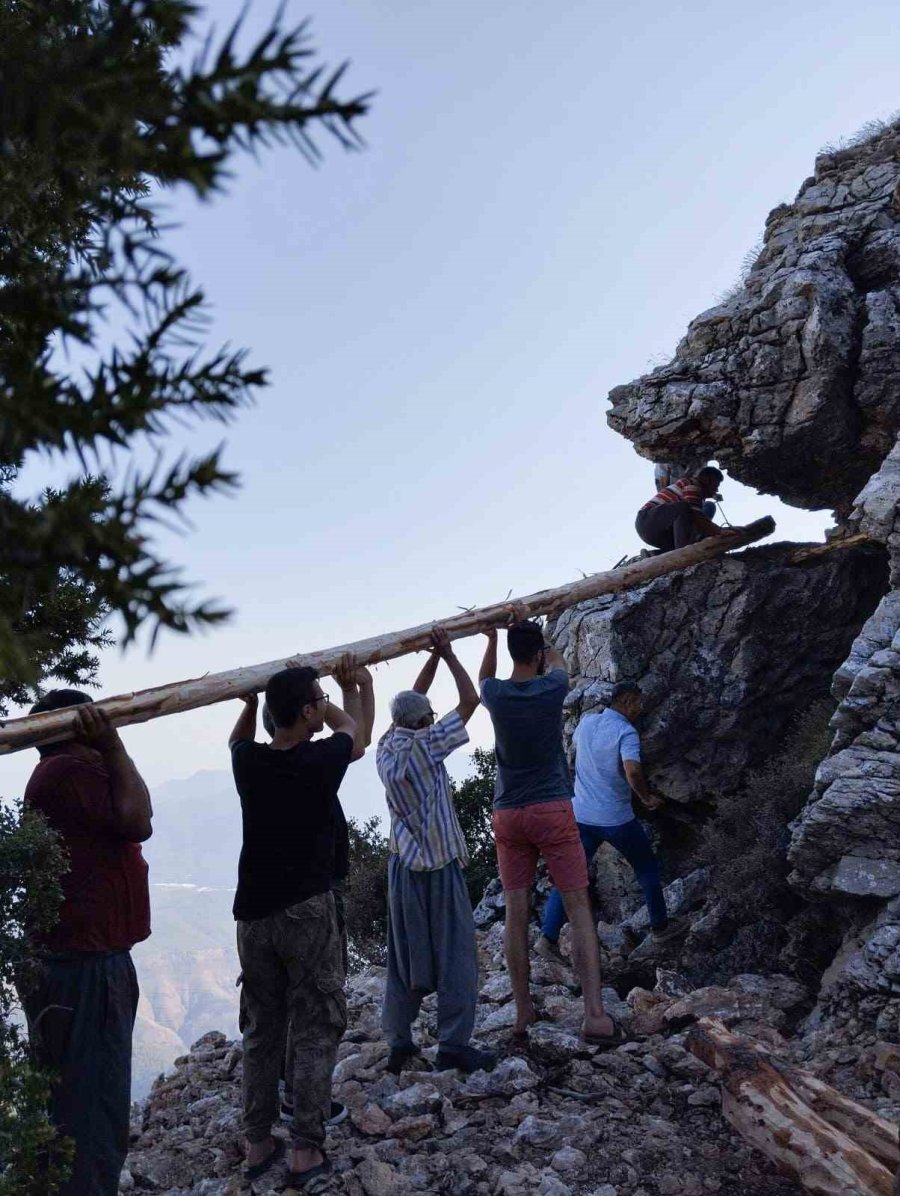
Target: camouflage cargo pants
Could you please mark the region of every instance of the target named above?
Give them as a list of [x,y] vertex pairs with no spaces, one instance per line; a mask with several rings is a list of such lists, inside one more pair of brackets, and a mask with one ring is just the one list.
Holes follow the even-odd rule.
[[[343,969],[346,977],[349,970],[349,957],[345,913],[345,895],[346,885],[342,882],[333,882],[331,891],[334,898],[338,927],[341,940],[341,949]],[[286,1027],[286,1036],[282,1076],[284,1083],[284,1101],[286,1106],[292,1106],[294,1102],[293,1093],[293,1080],[295,1068],[295,1058],[294,1043],[290,1020]]]
[[237,947],[243,974],[243,1082],[244,1128],[249,1142],[264,1141],[278,1118],[278,1083],[282,1066],[286,1023],[290,1020],[294,1052],[294,1114],[291,1131],[294,1147],[320,1147],[325,1139],[324,1120],[330,1115],[331,1079],[339,1043],[346,1026],[346,1001],[343,993],[344,973],[340,933],[332,894],[326,892],[261,919],[237,922]]

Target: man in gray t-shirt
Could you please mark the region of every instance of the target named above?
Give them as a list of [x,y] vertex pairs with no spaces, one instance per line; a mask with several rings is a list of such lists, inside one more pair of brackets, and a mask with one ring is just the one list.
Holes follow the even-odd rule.
[[572,784],[562,747],[562,711],[568,688],[568,674],[563,656],[545,642],[539,625],[522,620],[509,628],[507,644],[514,666],[509,680],[497,680],[497,632],[492,629],[479,675],[482,701],[491,716],[496,738],[497,778],[492,821],[506,906],[505,950],[517,1014],[513,1037],[526,1039],[528,1028],[536,1019],[529,983],[528,935],[531,889],[539,856],[544,858],[553,881],[560,893],[572,927],[573,956],[585,1001],[583,1035],[588,1042],[609,1046],[622,1038],[611,1018],[605,1013],[601,995],[599,952],[588,894],[587,868],[572,808]]

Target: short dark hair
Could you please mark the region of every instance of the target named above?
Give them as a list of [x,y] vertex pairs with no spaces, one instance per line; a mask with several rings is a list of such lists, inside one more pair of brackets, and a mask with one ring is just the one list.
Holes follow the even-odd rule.
[[541,627],[536,623],[529,620],[511,625],[507,633],[507,647],[510,655],[514,662],[528,664],[546,647]]
[[51,690],[30,708],[30,714],[37,714],[93,702],[92,697],[84,692],[71,689]]
[[697,474],[698,480],[707,478],[714,479],[717,485],[721,483],[724,479],[724,475],[720,470],[713,466],[704,466]]
[[639,685],[633,681],[623,681],[614,685],[610,695],[609,701],[610,705],[619,703],[622,699],[632,695],[636,695],[640,696],[642,692]]
[[303,706],[314,703],[316,699],[315,684],[319,676],[318,671],[310,666],[299,666],[280,671],[271,677],[265,689],[265,703],[276,727],[284,728],[291,727],[296,721]]
[[[51,690],[30,708],[30,714],[37,714],[93,702],[92,697],[84,692],[71,689]],[[57,742],[44,745],[36,745],[38,753],[42,757],[48,756],[63,750],[69,745],[65,742]]]

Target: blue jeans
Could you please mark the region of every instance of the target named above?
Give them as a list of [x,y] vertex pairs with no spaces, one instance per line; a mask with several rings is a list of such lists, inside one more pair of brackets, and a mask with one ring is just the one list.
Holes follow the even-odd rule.
[[[631,865],[643,890],[652,928],[659,929],[667,923],[668,917],[658,861],[647,833],[636,818],[622,825],[609,827],[584,824],[577,825],[589,865],[600,844],[607,842]],[[556,942],[567,919],[562,899],[555,887],[551,892],[543,917],[542,932],[545,937]]]

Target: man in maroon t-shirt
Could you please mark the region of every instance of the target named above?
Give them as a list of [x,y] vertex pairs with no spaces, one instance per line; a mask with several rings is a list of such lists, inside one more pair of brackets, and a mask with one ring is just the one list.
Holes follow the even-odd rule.
[[138,985],[129,949],[150,935],[148,872],[139,844],[150,837],[152,812],[148,790],[105,713],[94,706],[89,696],[74,690],[52,691],[31,709],[34,713],[76,705],[76,739],[39,748],[41,758],[26,787],[24,803],[40,811],[58,835],[68,855],[69,870],[62,878],[63,899],[58,922],[40,943],[46,954],[38,979],[20,994],[29,1026],[30,1047],[36,1063],[54,1074],[50,1115],[61,1134],[75,1138],[73,1174],[59,1192],[67,1196],[115,1196],[128,1145],[131,1075],[132,1032],[138,1003]]

